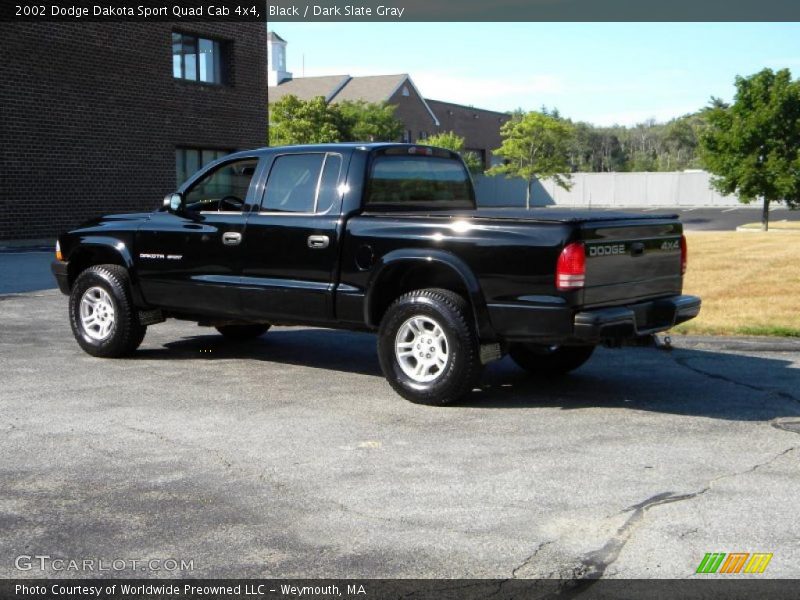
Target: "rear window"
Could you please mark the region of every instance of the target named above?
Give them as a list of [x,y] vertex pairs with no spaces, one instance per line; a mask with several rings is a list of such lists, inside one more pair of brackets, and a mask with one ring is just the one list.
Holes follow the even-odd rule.
[[453,159],[428,156],[377,155],[373,161],[367,195],[366,205],[371,208],[444,208],[469,209],[474,208],[474,198],[469,174],[461,162]]

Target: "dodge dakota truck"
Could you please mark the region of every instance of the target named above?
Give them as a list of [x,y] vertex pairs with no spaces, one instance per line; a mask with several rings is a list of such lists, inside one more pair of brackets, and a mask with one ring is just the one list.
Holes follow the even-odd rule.
[[565,373],[585,364],[598,344],[620,345],[666,330],[699,314],[700,298],[681,294],[687,256],[681,223],[674,215],[636,214],[544,208],[528,210],[477,208],[471,177],[458,154],[440,148],[396,143],[358,143],[264,148],[231,154],[204,167],[152,212],[105,216],[59,236],[52,269],[61,291],[69,296],[70,325],[80,347],[95,357],[122,357],[137,350],[149,326],[174,317],[213,327],[233,341],[262,336],[274,324],[377,331],[377,350],[382,371],[393,389],[412,402],[440,405],[459,399],[476,387],[484,364],[507,354],[522,368],[539,376]]

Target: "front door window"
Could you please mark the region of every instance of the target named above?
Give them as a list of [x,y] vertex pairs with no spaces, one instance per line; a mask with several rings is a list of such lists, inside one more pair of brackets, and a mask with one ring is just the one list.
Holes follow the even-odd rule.
[[244,208],[247,194],[257,166],[258,160],[254,158],[248,158],[225,163],[213,169],[204,175],[189,188],[185,191],[185,203],[187,210],[202,212],[241,212]]

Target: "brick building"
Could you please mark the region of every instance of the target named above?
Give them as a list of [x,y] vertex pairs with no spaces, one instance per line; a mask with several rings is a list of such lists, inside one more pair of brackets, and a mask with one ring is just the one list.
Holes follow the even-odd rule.
[[274,32],[269,32],[267,37],[269,102],[274,102],[287,95],[295,95],[304,101],[321,95],[329,104],[350,100],[363,100],[369,102],[385,102],[396,107],[395,114],[404,126],[403,141],[412,142],[423,140],[431,134],[451,131],[465,138],[465,150],[477,154],[486,168],[500,160],[491,152],[501,145],[500,126],[511,118],[508,114],[452,103],[424,98],[408,74],[355,77],[344,75],[293,78],[292,73],[286,71],[286,56],[287,42]]
[[427,104],[438,117],[440,131],[452,131],[465,138],[465,150],[473,152],[481,159],[486,167],[491,166],[501,161],[492,151],[500,147],[502,141],[500,133],[500,126],[512,118],[508,114],[437,100],[427,99]]
[[228,151],[266,145],[266,94],[265,25],[257,23],[143,23],[2,23],[3,58],[0,68],[0,239],[48,238],[91,217],[104,213],[150,210],[200,165]]

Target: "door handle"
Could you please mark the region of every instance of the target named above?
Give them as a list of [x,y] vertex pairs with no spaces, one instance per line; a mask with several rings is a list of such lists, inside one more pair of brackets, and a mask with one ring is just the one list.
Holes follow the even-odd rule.
[[222,235],[222,240],[224,245],[237,245],[241,242],[242,234],[238,232],[224,232]]
[[326,235],[312,235],[308,237],[307,243],[309,248],[316,249],[326,249],[329,245],[329,237]]

